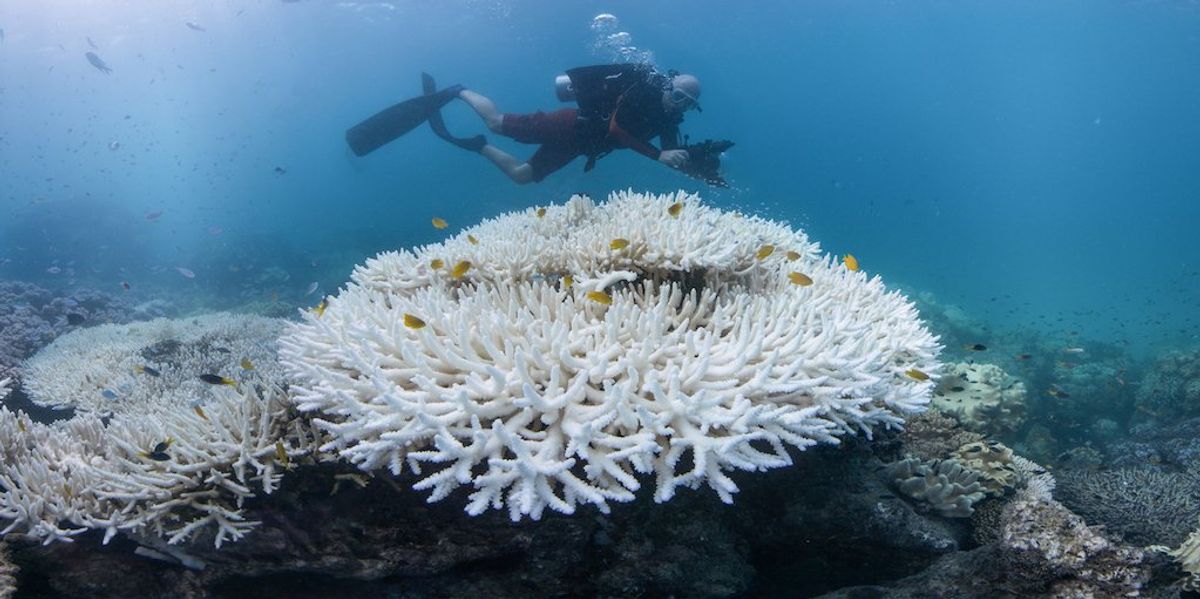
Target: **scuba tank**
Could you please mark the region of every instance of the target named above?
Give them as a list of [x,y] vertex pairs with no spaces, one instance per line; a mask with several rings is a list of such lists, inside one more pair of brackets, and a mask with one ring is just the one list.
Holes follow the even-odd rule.
[[556,96],[560,102],[572,102],[577,100],[570,76],[565,74],[561,74],[555,77],[554,83]]

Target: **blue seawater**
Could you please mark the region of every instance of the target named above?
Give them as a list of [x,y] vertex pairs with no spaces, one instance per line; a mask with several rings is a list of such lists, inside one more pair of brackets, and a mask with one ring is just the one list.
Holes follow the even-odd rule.
[[[245,289],[245,269],[280,268],[290,276],[261,290],[297,300],[312,280],[332,291],[354,264],[376,251],[431,242],[443,235],[428,225],[433,214],[461,226],[509,209],[560,201],[581,190],[600,198],[614,188],[699,190],[714,205],[743,209],[802,226],[830,252],[854,252],[866,269],[964,308],[997,328],[1032,329],[1152,347],[1196,341],[1200,290],[1200,166],[1195,149],[1200,136],[1200,7],[1188,2],[673,2],[168,2],[88,3],[53,1],[0,4],[0,203],[0,277],[56,286],[74,283],[115,291],[122,280],[143,291],[164,289],[226,304]],[[446,144],[423,128],[363,159],[353,158],[343,142],[344,129],[373,112],[419,92],[420,71],[481,91],[512,113],[557,109],[553,77],[574,65],[641,59],[701,77],[704,113],[689,113],[684,129],[693,139],[734,139],[725,167],[732,189],[710,189],[631,152],[617,152],[585,175],[580,159],[540,184],[518,187],[482,159]],[[450,128],[461,136],[485,131],[464,103],[445,109]],[[592,25],[605,12],[618,17],[616,44]],[[92,50],[113,69],[106,75],[84,60]],[[523,158],[535,149],[502,139],[498,143]],[[179,278],[175,265],[196,271],[196,279]]]

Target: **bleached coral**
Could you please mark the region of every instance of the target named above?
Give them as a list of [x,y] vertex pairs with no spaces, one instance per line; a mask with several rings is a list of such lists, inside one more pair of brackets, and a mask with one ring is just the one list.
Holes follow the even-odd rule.
[[0,520],[10,520],[0,535],[19,530],[46,542],[64,540],[88,529],[106,530],[105,542],[118,532],[160,535],[175,543],[208,526],[214,528],[216,545],[240,538],[255,525],[240,514],[243,500],[254,495],[253,485],[269,494],[278,484],[286,462],[309,449],[313,441],[309,431],[291,416],[285,390],[276,384],[260,379],[236,389],[225,387],[208,389],[211,396],[203,409],[182,409],[168,403],[143,406],[142,410],[117,414],[109,422],[91,413],[48,424],[34,422],[23,413],[0,409]]
[[[212,530],[216,545],[242,537],[255,524],[242,518],[241,502],[255,494],[254,486],[270,494],[293,457],[306,453],[316,444],[313,430],[297,415],[287,396],[272,345],[272,332],[280,329],[279,321],[217,314],[177,322],[159,321],[76,331],[60,338],[26,363],[24,383],[30,386],[30,396],[43,405],[75,408],[75,416],[48,424],[36,423],[23,413],[0,408],[0,520],[10,521],[3,532],[20,531],[46,542],[67,539],[90,528],[106,531],[106,541],[119,531],[178,542],[201,530]],[[209,384],[198,379],[198,374],[231,373],[240,381],[233,386]],[[254,370],[241,368],[239,359],[254,358]],[[158,374],[134,371],[135,365],[155,368]]]
[[241,364],[244,359],[269,380],[279,380],[282,374],[276,355],[276,340],[283,327],[283,320],[246,315],[216,313],[177,320],[164,319],[121,325],[111,324],[76,330],[59,338],[25,362],[22,368],[22,385],[31,400],[42,406],[99,414],[136,410],[168,401],[185,405],[197,398],[207,396],[199,374],[214,374],[238,378],[247,375]]
[[[334,441],[325,446],[368,471],[387,466],[398,475],[406,466],[422,478],[415,485],[439,501],[461,485],[474,486],[467,512],[507,507],[512,518],[540,517],[546,507],[571,514],[580,502],[606,509],[609,501],[631,501],[645,474],[657,478],[656,501],[668,501],[679,487],[711,486],[726,503],[738,489],[726,471],[776,468],[791,464],[787,446],[802,449],[851,433],[896,426],[927,403],[932,384],[903,374],[912,368],[935,373],[938,346],[904,296],[886,290],[880,280],[844,268],[801,233],[775,222],[706,207],[692,194],[653,196],[622,192],[600,206],[579,195],[566,204],[499,216],[470,228],[443,243],[380,255],[354,270],[353,282],[327,302],[323,315],[311,311],[281,339],[280,359],[297,382],[291,390],[300,409],[317,412]],[[793,271],[810,277],[812,285],[792,284]],[[426,326],[405,326],[405,315],[417,316]],[[464,276],[455,277],[449,269],[470,262]]]
[[11,384],[11,379],[5,378],[0,380],[0,400],[2,400],[7,396],[10,391],[9,385]]
[[1169,554],[1175,557],[1180,566],[1189,576],[1185,581],[1185,587],[1190,590],[1200,590],[1200,527],[1189,535],[1177,549],[1168,551]]
[[1014,455],[1011,449],[995,441],[978,441],[963,445],[952,454],[952,459],[970,469],[980,473],[980,481],[987,495],[995,497],[1003,496],[1007,491],[1015,487],[1021,478],[1013,463]]
[[924,502],[942,516],[950,518],[969,518],[974,512],[973,505],[986,497],[986,491],[980,482],[980,473],[967,468],[953,460],[941,460],[925,462],[915,458],[908,458],[888,465],[886,473],[894,486],[908,497]]
[[993,364],[973,363],[957,363],[947,365],[933,395],[933,408],[955,416],[967,429],[987,434],[1000,434],[1016,430],[1024,422],[1026,391],[1023,383],[1011,378],[999,367]]
[[997,567],[1017,578],[1037,578],[1047,572],[1054,574],[1055,581],[1040,596],[1063,598],[1110,597],[1136,597],[1149,578],[1149,569],[1145,564],[1145,555],[1142,549],[1121,545],[1104,537],[1099,530],[1088,527],[1083,519],[1052,499],[1040,496],[1040,484],[1023,489],[1005,508],[999,544],[1007,563]]

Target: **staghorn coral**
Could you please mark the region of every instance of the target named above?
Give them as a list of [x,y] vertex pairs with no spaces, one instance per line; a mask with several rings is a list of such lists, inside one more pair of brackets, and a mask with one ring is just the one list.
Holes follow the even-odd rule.
[[932,405],[936,409],[955,416],[966,429],[989,435],[1002,435],[1017,430],[1024,421],[1026,392],[1024,384],[1011,378],[999,367],[991,364],[971,363],[954,363],[946,366],[943,374],[934,392]]
[[[197,378],[203,374],[215,374],[239,378],[248,375],[240,363],[245,358],[268,380],[280,381],[281,369],[277,360],[275,342],[283,326],[283,320],[224,313],[217,313],[177,320],[161,319],[124,325],[105,325],[73,331],[63,336],[28,360],[22,367],[23,389],[37,405],[54,408],[71,408],[86,413],[105,414],[168,402],[189,407],[193,400],[207,396],[205,383]],[[148,366],[158,372],[157,376],[137,370]]]
[[1200,475],[1193,473],[1162,472],[1144,469],[1097,470],[1067,470],[1059,473],[1058,498],[1062,503],[1094,525],[1102,525],[1128,542],[1143,545],[1158,544],[1175,546],[1183,542],[1200,513]]
[[1014,455],[1011,449],[995,441],[978,441],[963,445],[952,454],[951,458],[965,467],[980,473],[980,482],[988,496],[1001,497],[1019,482],[1021,478],[1013,461]]
[[48,425],[31,421],[27,415],[0,407],[0,520],[11,521],[1,534],[19,530],[45,542],[68,539],[89,529],[105,530],[105,543],[118,532],[165,537],[171,543],[182,541],[202,529],[213,528],[215,545],[240,538],[256,524],[241,518],[243,500],[254,495],[253,484],[266,493],[274,491],[291,456],[305,454],[313,441],[309,430],[290,413],[284,389],[260,378],[235,390],[227,387],[213,388],[203,410],[182,409],[171,403],[142,405],[138,410],[118,413],[107,422],[94,415],[84,414]]
[[[679,487],[711,486],[726,503],[738,489],[725,471],[774,469],[791,463],[787,446],[803,449],[847,434],[900,425],[903,416],[922,410],[933,383],[902,376],[910,367],[935,372],[938,346],[904,297],[822,255],[802,233],[769,221],[704,207],[696,196],[681,193],[659,197],[622,192],[599,207],[579,195],[565,205],[505,215],[470,228],[447,241],[408,252],[382,254],[355,269],[352,283],[329,301],[322,315],[310,312],[281,339],[281,359],[294,379],[293,394],[300,409],[315,412],[333,439],[326,447],[368,471],[387,466],[397,475],[408,466],[436,502],[464,484],[475,488],[466,510],[472,514],[507,507],[512,519],[539,518],[546,507],[569,514],[582,502],[607,510],[608,501],[631,501],[643,475],[656,476],[655,500],[668,501]],[[471,266],[461,278],[433,266],[434,260]],[[789,272],[803,272],[814,281],[809,287],[789,283]],[[406,327],[406,313],[424,320],[426,327]],[[666,209],[678,201],[684,207],[676,219]]]
[[909,497],[926,503],[941,516],[951,518],[967,518],[973,514],[973,504],[983,499],[987,495],[979,482],[980,474],[952,460],[925,462],[912,457],[888,465],[885,474],[895,488]]
[[[215,545],[240,538],[255,525],[241,518],[242,501],[255,495],[252,485],[272,493],[292,457],[306,454],[315,442],[306,422],[297,418],[282,383],[270,341],[280,322],[266,319],[218,314],[185,320],[103,326],[63,336],[26,363],[24,381],[35,400],[44,405],[75,408],[74,416],[48,424],[36,423],[23,413],[0,408],[0,520],[11,520],[4,532],[19,530],[44,541],[65,540],[88,529],[105,530],[105,542],[118,532],[177,543],[202,530],[213,530]],[[217,364],[236,363],[243,354],[259,358],[255,370],[240,372],[237,387],[205,384],[194,377]],[[133,365],[152,364],[161,370],[158,376],[133,372]],[[121,395],[103,396],[102,390],[121,389]]]

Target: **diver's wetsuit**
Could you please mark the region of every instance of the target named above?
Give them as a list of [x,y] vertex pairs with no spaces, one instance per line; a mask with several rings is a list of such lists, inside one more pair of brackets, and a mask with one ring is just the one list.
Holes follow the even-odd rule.
[[652,159],[658,160],[660,151],[648,142],[659,136],[664,149],[678,148],[678,125],[684,120],[681,113],[668,113],[663,106],[662,95],[670,84],[668,78],[643,65],[601,65],[572,69],[568,74],[576,91],[579,108],[568,108],[548,113],[540,111],[532,114],[503,114],[500,133],[519,142],[542,145],[528,161],[532,169],[532,181],[540,181],[579,156],[588,156],[586,170],[590,170],[597,159],[618,148],[630,148]]

